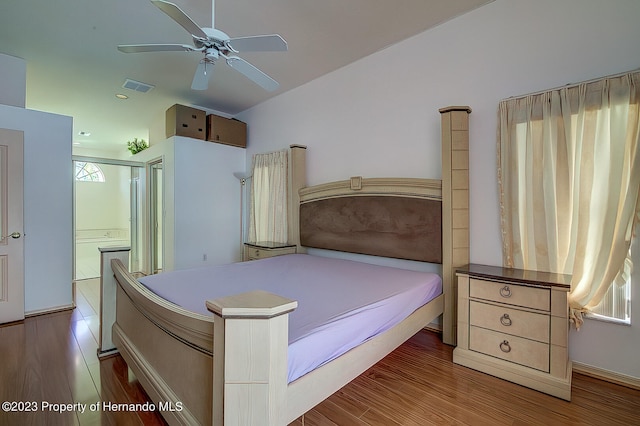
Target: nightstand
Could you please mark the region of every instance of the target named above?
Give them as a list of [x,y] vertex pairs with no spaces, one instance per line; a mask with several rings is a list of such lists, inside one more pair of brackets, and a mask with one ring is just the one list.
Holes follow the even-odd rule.
[[255,243],[245,243],[244,246],[243,260],[254,260],[277,256],[287,254],[296,254],[296,245],[292,244],[272,242],[257,242]]
[[568,355],[568,331],[569,325],[567,296],[570,289],[571,276],[565,275],[472,264],[457,271],[458,287],[458,319],[457,328],[458,344],[453,353],[454,362],[566,400],[571,400],[572,365]]

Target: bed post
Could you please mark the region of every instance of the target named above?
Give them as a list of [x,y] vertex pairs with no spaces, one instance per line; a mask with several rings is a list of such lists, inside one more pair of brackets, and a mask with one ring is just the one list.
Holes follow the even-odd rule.
[[457,311],[457,287],[455,279],[455,270],[469,263],[469,116],[471,109],[467,106],[451,106],[439,110],[441,114],[442,148],[442,247],[443,253],[442,268],[445,303],[443,319],[443,342],[452,345],[456,344],[457,329],[456,325]]
[[289,175],[288,220],[288,242],[297,246],[296,253],[302,253],[305,251],[300,244],[299,213],[300,197],[299,193],[300,189],[306,186],[306,146],[300,145],[290,145]]
[[112,340],[112,327],[116,319],[116,292],[117,282],[112,269],[111,264],[111,259],[119,259],[126,268],[128,268],[130,247],[108,247],[104,248],[98,248],[101,254],[100,275],[100,292],[101,296],[100,313],[100,340],[98,350],[98,357],[105,357],[118,352]]
[[207,308],[214,314],[213,373],[213,425],[228,425],[261,424],[267,426],[280,426],[286,423],[287,408],[288,364],[287,360],[288,346],[288,313],[297,308],[297,302],[268,292],[258,290],[250,292],[207,301]]

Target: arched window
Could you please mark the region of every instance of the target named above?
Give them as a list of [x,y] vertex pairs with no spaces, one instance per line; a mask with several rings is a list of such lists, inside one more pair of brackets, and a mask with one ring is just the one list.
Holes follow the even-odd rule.
[[101,182],[105,182],[104,174],[100,167],[96,163],[76,161],[75,164],[75,177],[76,181],[84,181]]

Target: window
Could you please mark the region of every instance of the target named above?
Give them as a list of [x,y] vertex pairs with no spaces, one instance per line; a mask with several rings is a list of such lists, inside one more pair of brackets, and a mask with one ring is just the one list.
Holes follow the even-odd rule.
[[629,321],[632,256],[631,243],[639,207],[640,179],[640,72],[635,72],[499,102],[500,129],[498,144],[498,168],[503,246],[503,262],[505,266],[572,274],[572,284],[569,299],[572,318],[577,328],[581,325],[583,314],[608,316],[624,322]]
[[75,163],[75,180],[78,181],[103,182],[105,182],[104,174],[100,167],[94,163],[77,161]]
[[[588,317],[608,321],[620,322],[626,324],[630,324],[631,316],[631,288],[632,284],[631,273],[622,285],[613,284],[604,295],[602,301],[590,311]],[[636,248],[638,243],[637,238],[635,238],[630,251],[633,252]],[[632,259],[637,262],[637,255]]]

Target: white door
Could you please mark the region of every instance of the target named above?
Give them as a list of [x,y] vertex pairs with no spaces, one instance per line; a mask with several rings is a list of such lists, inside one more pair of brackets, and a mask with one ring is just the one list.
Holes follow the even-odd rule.
[[0,324],[24,319],[24,270],[23,245],[23,131],[0,129]]

